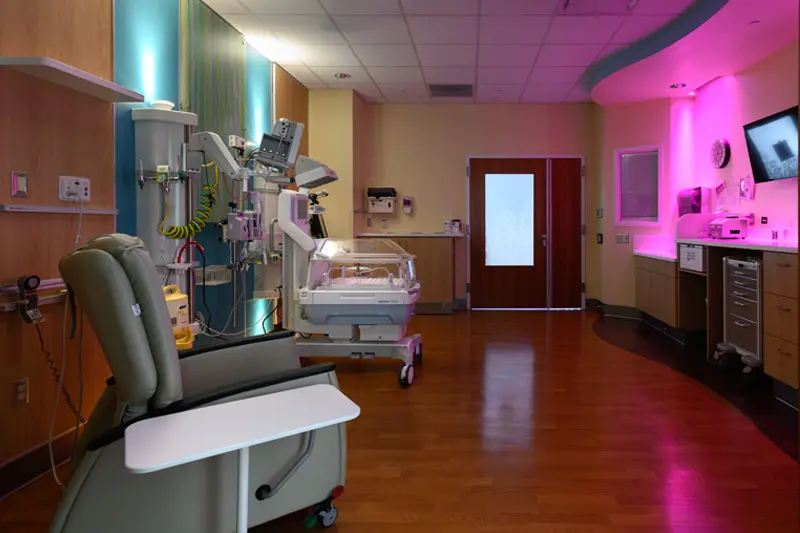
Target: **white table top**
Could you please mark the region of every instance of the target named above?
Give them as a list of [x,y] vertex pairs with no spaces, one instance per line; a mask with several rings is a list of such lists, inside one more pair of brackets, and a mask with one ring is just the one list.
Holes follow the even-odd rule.
[[396,233],[364,233],[358,234],[358,237],[366,237],[370,238],[379,237],[384,237],[389,238],[396,237],[400,238],[417,237],[428,237],[451,238],[459,238],[465,235],[461,233],[427,232],[400,232]]
[[677,239],[676,243],[691,244],[731,248],[747,249],[785,253],[798,253],[798,243],[790,242],[775,242],[767,240],[745,239],[717,239],[705,238],[683,239]]
[[133,424],[125,429],[125,463],[127,468],[136,473],[148,473],[299,434],[352,420],[359,416],[360,408],[336,388],[331,385],[319,384],[191,410],[144,420]]
[[670,252],[661,250],[651,249],[645,249],[641,250],[634,250],[634,255],[639,256],[645,257],[653,259],[666,261],[671,262],[677,262],[677,258],[674,251]]

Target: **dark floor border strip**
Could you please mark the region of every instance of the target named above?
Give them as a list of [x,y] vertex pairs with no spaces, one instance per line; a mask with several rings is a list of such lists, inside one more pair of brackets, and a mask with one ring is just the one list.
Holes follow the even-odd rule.
[[[3,465],[0,469],[0,501],[8,496],[49,471],[51,467],[49,456],[48,444],[44,443],[25,454]],[[53,448],[55,464],[59,465],[70,459],[72,453],[74,437],[74,430],[71,430],[53,439]]]
[[757,429],[792,459],[798,462],[798,413],[789,405],[775,398],[774,380],[760,372],[747,375],[742,373],[735,367],[726,371],[712,365],[706,360],[704,343],[689,342],[685,346],[642,321],[606,316],[601,314],[592,325],[593,332],[603,340],[619,348],[671,368],[696,381],[721,397],[753,422]]

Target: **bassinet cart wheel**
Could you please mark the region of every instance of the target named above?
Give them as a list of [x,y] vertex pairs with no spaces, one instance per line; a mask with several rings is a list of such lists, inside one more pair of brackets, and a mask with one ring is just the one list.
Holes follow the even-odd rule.
[[421,342],[417,344],[414,354],[414,361],[417,365],[418,364],[422,363],[423,357],[423,349],[422,344]]
[[334,525],[338,517],[338,509],[334,505],[330,505],[329,509],[325,511],[319,511],[318,514],[319,522],[323,527],[328,528]]
[[406,364],[401,367],[399,375],[399,382],[401,386],[405,388],[409,387],[413,384],[414,380],[414,366],[412,365]]

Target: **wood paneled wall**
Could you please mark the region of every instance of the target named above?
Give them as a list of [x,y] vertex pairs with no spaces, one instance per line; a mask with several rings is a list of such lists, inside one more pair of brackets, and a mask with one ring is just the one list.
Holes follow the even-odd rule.
[[50,57],[109,80],[113,78],[113,13],[111,0],[1,0],[0,5],[0,56],[45,56]]
[[[58,175],[86,176],[92,181],[92,197],[86,208],[114,208],[114,148],[113,105],[56,85],[0,67],[0,203],[61,206],[68,205],[58,200]],[[0,2],[0,56],[49,56],[107,79],[112,79],[112,2],[105,0],[7,0]],[[57,389],[33,326],[26,324],[14,313],[0,313],[0,426],[4,429],[0,442],[0,466],[46,443],[53,402]],[[19,276],[35,273],[44,279],[59,277],[58,260],[72,249],[77,229],[77,214],[0,213],[0,248],[4,256],[0,263],[0,285],[12,284]],[[88,417],[109,375],[104,356],[87,321],[83,342],[84,412]],[[60,368],[63,304],[53,304],[42,307],[46,319],[41,325],[45,347]],[[84,215],[82,228],[83,242],[97,235],[114,232],[114,215]],[[78,398],[77,339],[68,343],[65,384],[77,404]],[[10,198],[9,178],[11,170],[27,172],[29,177],[29,198]],[[29,378],[29,404],[12,405],[12,384],[23,378]],[[74,419],[62,398],[54,434],[64,433],[74,425]]]
[[309,115],[309,91],[276,63],[274,66],[273,76],[275,111],[273,119],[284,118],[305,124],[305,129],[299,150],[299,155],[309,156],[308,146],[310,134]]

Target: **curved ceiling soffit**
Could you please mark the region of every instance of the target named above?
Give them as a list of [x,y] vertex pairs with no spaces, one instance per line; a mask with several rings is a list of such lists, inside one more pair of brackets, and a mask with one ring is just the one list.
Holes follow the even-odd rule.
[[602,59],[587,69],[579,81],[582,87],[589,92],[605,78],[663,50],[682,39],[698,28],[728,4],[730,0],[699,0],[681,14],[653,33],[639,41]]

